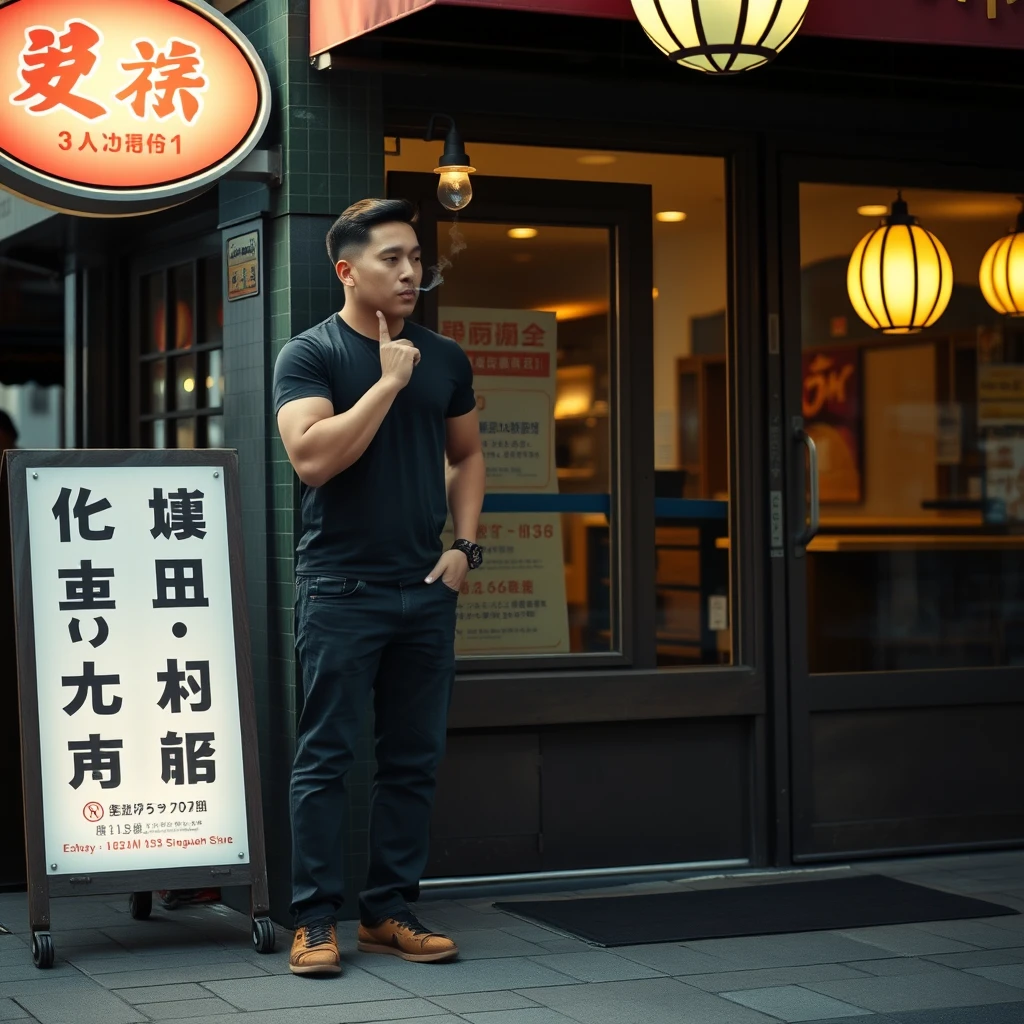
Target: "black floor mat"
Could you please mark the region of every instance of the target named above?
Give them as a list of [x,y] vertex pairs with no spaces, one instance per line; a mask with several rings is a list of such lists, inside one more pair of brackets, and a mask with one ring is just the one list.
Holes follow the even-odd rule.
[[997,904],[952,894],[879,875],[860,875],[848,878],[789,882],[647,895],[494,903],[495,908],[549,925],[599,945],[613,946],[841,929],[945,920],[982,918],[1016,914],[1016,910]]

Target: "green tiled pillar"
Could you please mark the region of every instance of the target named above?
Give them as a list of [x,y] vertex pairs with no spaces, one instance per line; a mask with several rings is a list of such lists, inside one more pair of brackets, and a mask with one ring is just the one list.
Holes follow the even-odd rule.
[[[274,112],[263,145],[281,144],[284,174],[281,188],[226,182],[220,188],[221,222],[226,225],[248,217],[261,218],[263,253],[261,331],[249,325],[229,333],[226,313],[226,442],[240,451],[256,696],[260,712],[261,765],[273,918],[288,922],[290,845],[288,780],[301,698],[293,645],[294,551],[298,527],[297,484],[276,428],[271,394],[274,363],[286,341],[340,308],[342,292],[326,254],[325,235],[334,218],[352,201],[384,193],[382,88],[378,76],[315,71],[308,59],[308,3],[297,0],[249,0],[230,15],[259,51],[272,82]],[[367,813],[373,766],[369,727],[350,776],[346,864],[347,916],[356,914],[355,895],[365,877]]]

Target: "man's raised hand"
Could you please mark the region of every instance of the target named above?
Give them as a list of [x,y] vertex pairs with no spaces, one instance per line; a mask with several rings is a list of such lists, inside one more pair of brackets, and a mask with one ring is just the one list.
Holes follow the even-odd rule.
[[386,319],[382,312],[377,311],[380,330],[380,357],[382,378],[392,379],[402,389],[408,384],[414,367],[420,360],[420,351],[406,339],[391,340]]

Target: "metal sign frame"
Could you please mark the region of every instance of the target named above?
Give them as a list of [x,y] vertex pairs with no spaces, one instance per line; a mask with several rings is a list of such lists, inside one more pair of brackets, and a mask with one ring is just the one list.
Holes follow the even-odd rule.
[[[138,919],[149,917],[154,889],[181,889],[226,886],[250,886],[253,947],[263,954],[274,949],[274,930],[270,919],[249,626],[247,606],[237,452],[226,450],[104,450],[30,451],[8,450],[0,470],[0,586],[7,570],[12,580],[14,640],[18,680],[28,902],[33,961],[40,969],[52,966],[55,950],[50,932],[50,897],[129,893],[132,916]],[[228,530],[228,552],[241,745],[249,850],[248,864],[47,875],[46,866],[41,750],[26,472],[34,468],[208,467],[223,472]],[[9,532],[9,543],[3,543],[4,534]]]

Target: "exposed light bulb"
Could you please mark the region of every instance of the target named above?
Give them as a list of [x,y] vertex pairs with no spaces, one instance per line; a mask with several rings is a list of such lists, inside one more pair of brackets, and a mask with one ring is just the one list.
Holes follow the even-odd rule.
[[473,191],[468,167],[448,167],[440,172],[437,193],[438,200],[445,209],[456,212],[466,208],[472,200]]

